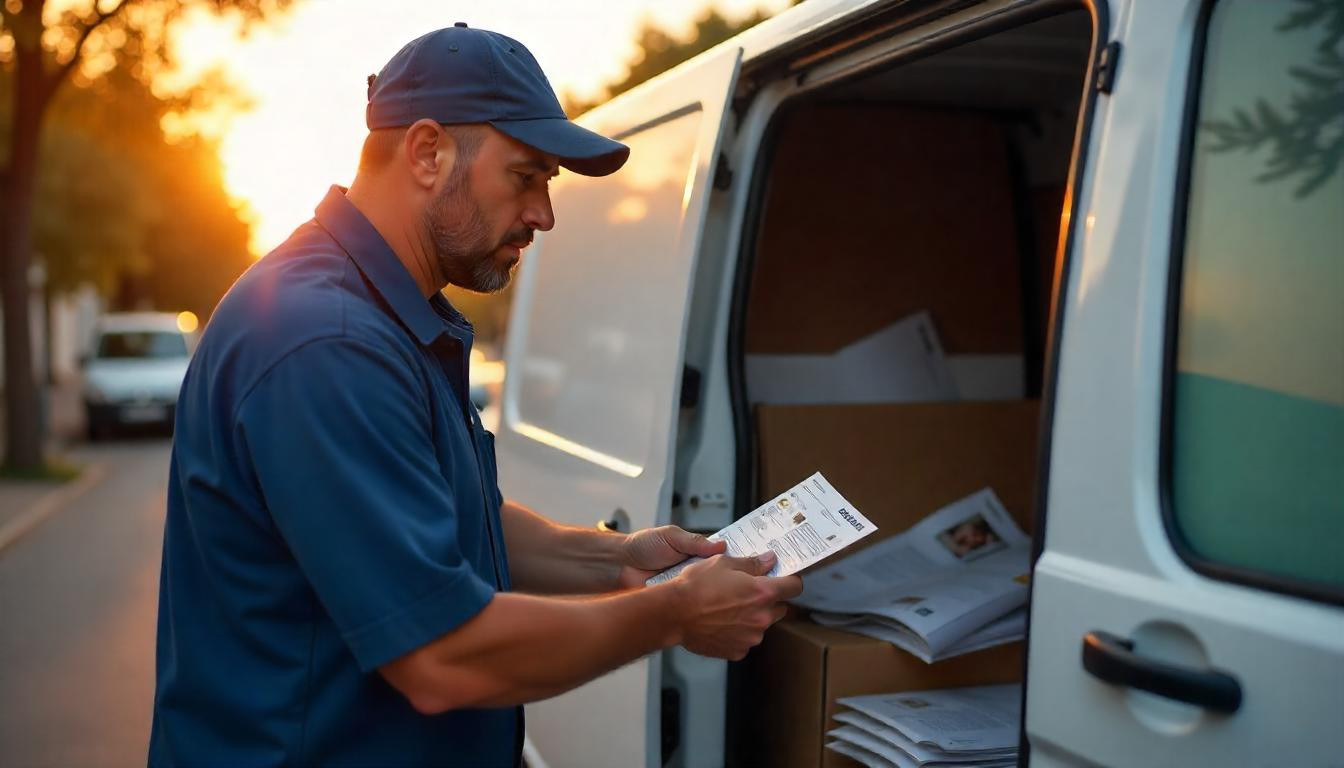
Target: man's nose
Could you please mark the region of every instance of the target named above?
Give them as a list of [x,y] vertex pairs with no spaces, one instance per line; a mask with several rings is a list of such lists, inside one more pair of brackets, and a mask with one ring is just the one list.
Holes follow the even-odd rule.
[[541,192],[531,200],[524,210],[522,218],[525,225],[535,230],[548,231],[554,227],[555,219],[550,197],[548,192]]

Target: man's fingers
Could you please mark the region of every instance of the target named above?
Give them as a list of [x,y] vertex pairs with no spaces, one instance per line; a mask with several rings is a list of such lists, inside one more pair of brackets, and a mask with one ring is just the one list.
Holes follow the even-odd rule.
[[775,555],[771,550],[755,556],[743,557],[729,557],[725,558],[735,570],[740,570],[754,576],[763,576],[773,568],[777,560]]
[[675,526],[670,526],[664,536],[673,549],[686,554],[701,557],[709,557],[723,553],[726,549],[726,541],[713,541],[702,535],[690,532]]
[[768,578],[769,585],[781,601],[786,601],[797,597],[802,593],[803,587],[803,583],[801,577],[797,575],[788,575],[790,576],[774,577]]

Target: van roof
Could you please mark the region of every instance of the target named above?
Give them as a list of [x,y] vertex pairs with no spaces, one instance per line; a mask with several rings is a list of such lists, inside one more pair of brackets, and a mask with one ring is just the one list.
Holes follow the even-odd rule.
[[596,107],[594,111],[606,111],[608,105],[622,103],[628,94],[638,92],[707,57],[711,57],[725,47],[742,47],[742,63],[750,64],[795,47],[799,47],[816,38],[835,31],[847,21],[865,18],[884,9],[911,3],[913,0],[808,0],[785,10],[674,67]]
[[910,0],[810,0],[794,6],[748,29],[723,44],[740,45],[743,50],[743,62],[750,62],[791,44],[799,44],[833,29],[847,18],[868,16],[882,8],[910,4]]

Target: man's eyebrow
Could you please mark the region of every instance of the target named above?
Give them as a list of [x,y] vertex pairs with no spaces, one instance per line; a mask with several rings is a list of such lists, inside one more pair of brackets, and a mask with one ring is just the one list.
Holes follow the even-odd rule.
[[543,160],[536,158],[530,158],[516,163],[522,167],[539,173],[548,174],[552,177],[558,176],[560,169],[558,165],[553,166],[549,163]]

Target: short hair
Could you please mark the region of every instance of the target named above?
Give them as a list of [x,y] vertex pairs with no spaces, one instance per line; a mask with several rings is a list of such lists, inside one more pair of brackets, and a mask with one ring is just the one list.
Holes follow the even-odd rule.
[[[358,169],[361,172],[375,172],[383,169],[392,162],[403,140],[408,127],[396,127],[372,130],[367,135],[362,148]],[[484,141],[487,127],[483,124],[444,124],[443,129],[452,136],[457,148],[457,162],[460,168],[471,163]]]

